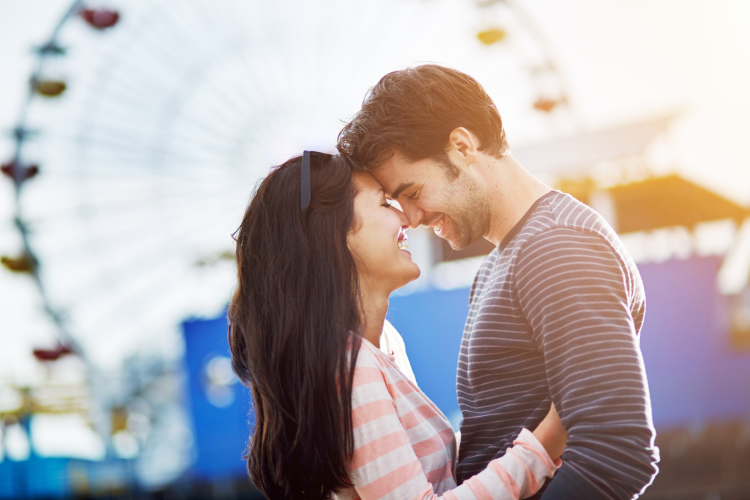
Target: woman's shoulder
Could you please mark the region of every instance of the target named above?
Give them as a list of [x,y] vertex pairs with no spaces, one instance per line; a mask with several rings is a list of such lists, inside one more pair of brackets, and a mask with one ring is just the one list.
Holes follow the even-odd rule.
[[356,359],[352,376],[352,387],[353,407],[380,399],[393,399],[390,389],[392,380],[386,365],[383,354],[367,340],[362,339]]
[[376,383],[383,384],[395,398],[395,393],[410,393],[419,390],[416,385],[409,376],[405,375],[392,356],[386,354],[368,340],[361,338],[359,349],[354,367],[354,386],[366,385]]
[[363,338],[361,338],[359,351],[358,352],[355,365],[355,369],[368,367],[369,368],[376,368],[382,371],[386,366],[386,359],[384,354],[370,342]]

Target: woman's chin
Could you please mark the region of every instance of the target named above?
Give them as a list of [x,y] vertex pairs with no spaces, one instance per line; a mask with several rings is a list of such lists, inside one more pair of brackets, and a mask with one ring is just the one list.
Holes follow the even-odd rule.
[[412,278],[411,278],[409,282],[413,281],[419,278],[421,274],[421,270],[417,264],[415,263],[411,263],[413,264],[413,268],[414,274]]
[[421,270],[416,263],[410,262],[409,266],[405,268],[400,278],[401,284],[396,288],[401,288],[414,281],[418,279],[421,274]]

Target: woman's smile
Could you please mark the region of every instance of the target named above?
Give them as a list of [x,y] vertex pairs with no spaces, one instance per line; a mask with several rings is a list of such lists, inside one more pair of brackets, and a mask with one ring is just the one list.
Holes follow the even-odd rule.
[[406,252],[409,253],[408,250],[409,246],[408,241],[408,237],[406,232],[406,228],[402,227],[399,232],[398,239],[398,243],[397,245],[400,250],[408,251]]
[[354,181],[358,191],[354,203],[356,228],[348,234],[349,247],[356,259],[361,278],[371,287],[389,293],[418,278],[420,273],[419,268],[412,260],[406,232],[409,222],[407,217],[399,210],[388,203],[381,185],[369,173],[354,173]]

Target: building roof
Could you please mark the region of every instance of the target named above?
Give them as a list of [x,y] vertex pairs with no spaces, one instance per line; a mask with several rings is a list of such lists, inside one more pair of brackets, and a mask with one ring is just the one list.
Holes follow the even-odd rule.
[[533,173],[546,173],[567,176],[587,172],[590,167],[600,162],[641,154],[652,141],[668,127],[675,114],[670,114],[661,117],[632,124],[623,125],[607,129],[554,139],[543,143],[513,148],[511,154],[527,169]]
[[674,174],[662,177],[654,177],[638,182],[614,186],[605,190],[611,197],[614,205],[617,231],[621,233],[649,230],[673,226],[685,226],[691,228],[698,223],[729,218],[741,221],[750,214],[747,209],[707,189]]

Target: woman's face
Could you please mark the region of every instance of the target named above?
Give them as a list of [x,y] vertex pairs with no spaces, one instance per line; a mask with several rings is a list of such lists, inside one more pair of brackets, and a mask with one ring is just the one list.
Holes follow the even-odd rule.
[[388,204],[382,186],[368,173],[355,172],[353,177],[358,193],[354,199],[355,226],[348,236],[348,245],[355,258],[359,274],[363,284],[390,292],[418,278],[420,274],[419,268],[412,260],[410,252],[404,248],[405,231],[408,227],[408,220],[402,212]]

